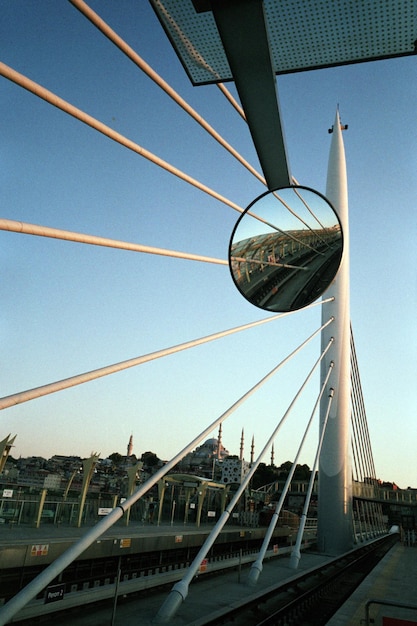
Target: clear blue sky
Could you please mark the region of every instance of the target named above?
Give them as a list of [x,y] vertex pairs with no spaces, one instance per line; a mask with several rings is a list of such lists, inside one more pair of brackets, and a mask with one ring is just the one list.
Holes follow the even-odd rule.
[[[377,474],[404,487],[417,486],[416,281],[416,140],[415,95],[417,69],[414,57],[279,77],[278,86],[292,174],[303,184],[324,192],[330,139],[327,129],[332,125],[337,104],[349,129],[344,135],[348,169],[351,234],[351,314]],[[1,232],[2,297],[0,311],[1,355],[0,387],[2,397],[268,316],[244,301],[234,286],[227,267],[185,261]],[[226,259],[230,236],[238,213],[106,138],[1,77],[1,149],[0,192],[2,217]],[[320,307],[84,385],[3,410],[0,437],[17,434],[14,456],[101,453],[124,452],[132,432],[136,455],[150,449],[167,460],[224,411],[320,324]],[[1,60],[243,207],[264,191],[264,186],[229,155],[81,15],[71,4],[52,0],[1,1]],[[148,2],[100,0],[90,5],[220,133],[258,169],[258,163],[247,127],[215,86],[192,87]],[[247,459],[253,433],[258,453],[318,353],[318,340],[223,425],[223,444],[233,453],[238,453],[241,428],[245,428]],[[309,415],[309,401],[303,400],[275,446],[275,464],[291,459],[296,451],[295,439]],[[316,431],[301,461],[312,465]]]

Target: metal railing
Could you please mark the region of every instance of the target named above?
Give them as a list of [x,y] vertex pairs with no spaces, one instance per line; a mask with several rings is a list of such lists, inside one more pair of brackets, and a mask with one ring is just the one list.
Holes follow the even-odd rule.
[[413,605],[405,604],[389,601],[378,600],[374,599],[371,599],[366,602],[365,609],[365,625],[368,626],[374,621],[370,617],[370,607],[372,604],[376,604],[398,608],[404,609],[415,610],[417,613],[417,605]]

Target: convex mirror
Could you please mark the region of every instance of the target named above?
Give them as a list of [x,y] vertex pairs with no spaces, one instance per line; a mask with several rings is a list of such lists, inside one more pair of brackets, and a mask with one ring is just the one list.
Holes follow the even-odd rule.
[[229,265],[233,279],[239,291],[249,302],[263,309],[274,312],[287,312],[297,310],[311,303],[323,294],[332,282],[339,268],[343,250],[343,238],[340,222],[332,206],[323,195],[312,189],[300,186],[291,186],[267,192],[255,199],[242,214],[233,231],[229,247]]

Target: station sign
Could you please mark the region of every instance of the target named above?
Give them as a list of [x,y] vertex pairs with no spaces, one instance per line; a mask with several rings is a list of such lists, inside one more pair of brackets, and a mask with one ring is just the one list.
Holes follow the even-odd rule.
[[46,604],[58,601],[63,600],[65,593],[65,584],[60,584],[47,587],[45,595],[45,599],[44,603]]
[[113,509],[110,507],[99,507],[98,510],[98,515],[101,516],[105,516],[109,514]]

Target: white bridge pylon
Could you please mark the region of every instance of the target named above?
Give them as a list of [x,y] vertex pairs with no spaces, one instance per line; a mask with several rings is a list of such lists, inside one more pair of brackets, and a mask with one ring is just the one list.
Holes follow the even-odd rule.
[[331,336],[335,338],[321,365],[321,380],[324,381],[330,362],[335,363],[320,405],[320,429],[322,430],[326,415],[328,395],[334,393],[331,409],[324,434],[323,444],[319,462],[318,505],[318,547],[321,552],[337,555],[347,551],[353,547],[352,522],[352,476],[350,456],[350,307],[349,274],[349,230],[347,177],[345,153],[339,114],[337,110],[334,124],[328,164],[326,195],[338,215],[342,227],[343,237],[343,254],[340,266],[335,278],[325,295],[332,300],[322,304],[322,319],[335,318],[330,328],[324,328],[322,332],[322,346],[326,346]]

